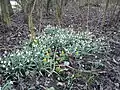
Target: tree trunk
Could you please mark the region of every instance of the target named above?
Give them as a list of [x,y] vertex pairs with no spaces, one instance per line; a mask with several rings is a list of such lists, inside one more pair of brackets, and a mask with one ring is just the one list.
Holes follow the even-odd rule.
[[10,0],[6,0],[8,1],[8,4],[9,14],[12,15],[14,14],[11,3],[10,4]]
[[8,4],[8,0],[1,0],[1,4],[0,2],[1,6],[0,4],[1,8],[1,16],[2,22],[3,22],[8,25],[10,24],[10,20],[9,11],[8,7],[9,9]]

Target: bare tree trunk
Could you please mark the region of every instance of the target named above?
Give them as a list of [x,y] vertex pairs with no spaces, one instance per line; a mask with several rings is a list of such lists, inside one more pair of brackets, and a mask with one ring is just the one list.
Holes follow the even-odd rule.
[[8,1],[8,4],[9,14],[12,15],[14,14],[11,3],[10,4],[10,0],[6,0]]
[[[31,35],[30,40],[34,41],[33,40],[35,39],[35,35],[34,26],[32,14],[35,8],[36,2],[38,0],[31,0],[34,2],[30,3],[30,7],[32,4],[32,6],[29,13],[27,14],[29,14],[28,17],[28,25]],[[28,11],[29,11],[29,10],[28,9]]]
[[62,13],[63,5],[63,0],[56,0],[56,18],[58,22],[59,26],[61,26]]
[[10,24],[10,17],[9,12],[8,1],[6,0],[1,0],[1,4],[0,2],[1,6],[0,4],[1,8],[1,12],[2,22],[8,25]]
[[104,11],[103,20],[103,24],[102,25],[106,24],[105,23],[106,17],[106,13],[109,6],[110,0],[107,0],[106,3]]
[[39,7],[39,17],[40,15],[39,22],[39,33],[40,33],[42,29],[42,25],[43,15],[43,0],[41,0],[38,2],[40,6]]
[[112,22],[115,17],[115,12],[117,9],[118,4],[119,5],[120,0],[117,0],[114,6],[112,7],[114,8],[111,15],[111,20]]
[[46,8],[47,16],[51,13],[49,13],[50,9],[50,5],[52,2],[52,0],[47,0],[46,4]]

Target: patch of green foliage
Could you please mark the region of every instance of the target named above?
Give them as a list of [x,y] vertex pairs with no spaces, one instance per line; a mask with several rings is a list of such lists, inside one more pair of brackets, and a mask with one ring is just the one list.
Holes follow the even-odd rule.
[[0,90],[12,90],[12,86],[13,82],[11,81],[7,81],[1,88],[0,86]]
[[101,53],[99,52],[103,51],[105,43],[101,41],[103,40],[101,39],[96,39],[94,35],[91,33],[87,31],[84,31],[76,33],[77,32],[72,31],[72,29],[68,30],[69,29],[64,29],[48,26],[50,27],[45,28],[44,32],[37,37],[34,41],[30,42],[26,42],[22,50],[17,50],[14,52],[8,55],[7,57],[0,60],[0,74],[7,79],[13,78],[15,77],[19,78],[20,76],[24,76],[28,75],[30,71],[35,71],[40,74],[43,75],[43,72],[47,73],[48,76],[52,75],[52,73],[56,73],[57,74],[61,72],[66,71],[67,69],[63,67],[70,66],[70,54],[73,58],[74,56],[74,60],[78,60],[80,61],[83,57],[91,55],[97,53]]

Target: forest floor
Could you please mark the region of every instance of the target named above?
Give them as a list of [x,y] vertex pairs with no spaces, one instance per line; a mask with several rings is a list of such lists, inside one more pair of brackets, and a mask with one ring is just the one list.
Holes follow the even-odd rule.
[[[118,11],[114,19],[114,16],[111,23],[110,16],[110,10],[108,10],[108,12],[106,15],[106,21],[104,25],[102,25],[102,15],[103,13],[100,9],[98,12],[98,8],[95,7],[90,9],[89,18],[89,24],[88,22],[89,27],[88,27],[91,32],[97,37],[101,37],[102,36],[106,37],[106,42],[109,43],[110,47],[110,51],[108,55],[105,56],[107,56],[105,64],[106,66],[103,71],[105,71],[100,73],[99,72],[98,78],[96,78],[95,82],[89,87],[92,89],[87,89],[86,86],[86,81],[85,83],[84,79],[78,78],[73,81],[73,86],[72,90],[120,90],[120,15]],[[0,55],[1,57],[7,55],[9,51],[16,50],[14,49],[19,49],[22,47],[22,43],[24,43],[24,40],[28,39],[29,32],[28,29],[27,24],[24,24],[24,20],[23,18],[24,16],[22,12],[20,12],[12,16],[12,24],[9,26],[3,25],[5,24],[0,23]],[[65,85],[66,83],[67,82],[58,83],[60,84],[59,88],[57,85],[58,81],[54,77],[49,77],[43,76],[45,77],[37,76],[38,75],[30,77],[24,79],[20,79],[22,80],[17,82],[13,85],[16,87],[16,90],[27,90],[27,86],[31,86],[32,89],[30,90],[45,90],[42,88],[46,87],[50,87],[53,86],[57,88],[56,90],[60,90],[60,89],[64,90],[68,90]],[[85,8],[79,11],[79,10],[77,7],[73,8],[74,7],[70,6],[65,9],[62,20],[63,28],[68,27],[74,27],[72,28],[76,31],[85,30],[87,25],[87,14],[86,9],[88,8]],[[42,25],[42,29],[48,25],[50,24],[53,26],[57,25],[54,15],[50,15],[47,19],[45,15],[43,18]],[[36,32],[40,32],[38,30],[38,24],[40,23],[36,23]],[[116,20],[116,17],[119,17],[119,19],[117,18]],[[34,21],[37,22],[37,21],[38,20]]]

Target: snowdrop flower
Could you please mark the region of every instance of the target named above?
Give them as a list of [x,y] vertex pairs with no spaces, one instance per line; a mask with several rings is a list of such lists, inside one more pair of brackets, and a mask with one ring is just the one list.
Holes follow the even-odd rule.
[[46,28],[48,29],[53,27],[49,24],[49,26],[48,24]]
[[4,64],[6,64],[6,61],[4,61]]
[[14,70],[13,66],[12,69],[13,70]]
[[81,55],[80,59],[84,58],[82,57]]
[[3,68],[5,68],[5,65],[3,65]]
[[28,53],[29,57],[32,53],[30,52]]
[[26,57],[22,55],[23,60],[24,58]]
[[97,58],[97,56],[94,57]]
[[39,53],[41,52],[36,52],[37,55],[41,54]]
[[67,61],[65,61],[64,64],[65,66],[69,66],[70,63]]
[[26,51],[25,53],[28,54],[30,52]]
[[3,55],[4,59],[6,56],[4,53]]
[[28,58],[27,62],[30,62]]
[[36,57],[39,55],[35,54],[35,58]]
[[22,66],[21,62],[20,65],[21,66]]
[[9,68],[6,68],[6,72],[8,69]]
[[34,61],[32,57],[31,60],[32,61]]
[[20,53],[18,53],[17,56],[20,56]]
[[14,56],[14,54],[9,55],[12,56]]
[[13,81],[10,81],[10,84],[13,84]]
[[80,65],[83,67],[84,67],[84,65]]
[[8,66],[10,66],[10,61],[8,61]]
[[4,63],[2,60],[1,63]]
[[5,51],[4,54],[7,54],[7,51]]
[[16,53],[19,53],[19,50],[17,50]]
[[90,47],[90,45],[87,46]]
[[99,60],[99,62],[102,62],[102,60]]

